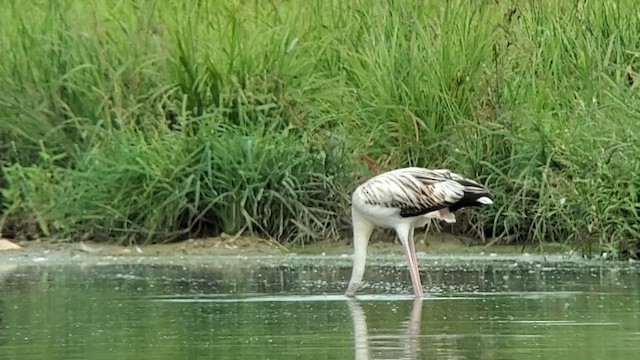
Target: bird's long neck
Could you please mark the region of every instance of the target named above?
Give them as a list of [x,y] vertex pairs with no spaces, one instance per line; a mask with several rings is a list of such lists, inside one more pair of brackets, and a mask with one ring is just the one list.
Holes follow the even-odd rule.
[[364,273],[366,261],[368,243],[374,227],[372,223],[360,215],[357,210],[352,209],[353,242],[354,246],[354,260],[351,277],[346,295],[349,296],[353,296],[360,286]]

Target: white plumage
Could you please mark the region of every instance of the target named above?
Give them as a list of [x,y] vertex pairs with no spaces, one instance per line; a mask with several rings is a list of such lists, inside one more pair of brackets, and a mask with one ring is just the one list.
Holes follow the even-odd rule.
[[353,296],[360,286],[364,273],[368,241],[375,226],[395,229],[405,250],[415,296],[422,298],[423,292],[417,264],[413,239],[414,227],[424,227],[433,217],[453,224],[456,220],[454,213],[461,208],[493,203],[492,196],[486,188],[477,182],[445,169],[434,170],[414,167],[408,167],[385,172],[374,177],[359,186],[352,195],[352,217],[354,237],[354,263],[351,277],[346,296]]

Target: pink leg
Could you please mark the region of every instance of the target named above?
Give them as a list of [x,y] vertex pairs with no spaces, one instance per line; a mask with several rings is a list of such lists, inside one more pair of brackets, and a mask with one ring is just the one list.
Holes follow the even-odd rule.
[[424,296],[421,283],[414,247],[412,243],[413,239],[410,239],[409,236],[412,232],[410,229],[407,231],[398,232],[403,243],[411,277],[414,293],[417,298],[423,298]]
[[421,299],[424,297],[423,292],[419,270],[416,253],[415,251],[414,238],[414,228],[411,228],[408,242],[410,246],[410,251],[412,258],[416,271],[416,275],[419,291],[418,293],[420,294],[419,298]]
[[410,251],[412,258],[414,264],[416,265],[416,269],[418,269],[417,256],[416,257],[414,238],[414,228],[410,229],[409,238]]

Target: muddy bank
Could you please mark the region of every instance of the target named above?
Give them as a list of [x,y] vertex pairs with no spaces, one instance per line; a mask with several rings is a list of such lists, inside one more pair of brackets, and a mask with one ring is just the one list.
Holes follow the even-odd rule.
[[[200,269],[206,271],[213,269],[236,276],[238,271],[261,271],[272,268],[315,272],[319,269],[345,269],[347,274],[353,262],[353,249],[347,240],[335,241],[321,241],[304,247],[294,246],[286,248],[267,240],[248,237],[221,237],[217,238],[196,239],[170,244],[157,244],[145,246],[122,246],[91,242],[79,243],[57,243],[45,241],[34,241],[18,242],[23,247],[18,250],[0,251],[0,278],[23,266],[39,268],[62,269],[69,266],[86,268],[108,266],[161,266],[176,267],[188,271]],[[524,267],[532,271],[556,271],[562,269],[591,268],[597,271],[607,268],[619,270],[640,271],[637,261],[606,261],[601,257],[587,259],[569,249],[557,246],[534,247],[483,245],[469,245],[462,239],[445,236],[431,236],[426,244],[418,239],[416,246],[418,260],[421,269],[427,271],[457,270],[469,271],[473,269],[507,270]],[[378,267],[406,270],[406,264],[402,247],[392,241],[377,241],[371,243],[367,260],[368,268]]]
[[[45,254],[73,255],[78,254],[109,256],[176,256],[263,255],[293,254],[310,255],[351,255],[353,250],[350,240],[342,240],[338,241],[326,240],[303,246],[298,245],[285,247],[271,240],[248,236],[233,237],[224,235],[219,237],[192,239],[175,243],[125,246],[87,241],[78,243],[57,242],[46,240],[14,241],[22,249],[5,251],[4,253]],[[478,244],[472,244],[466,239],[440,234],[433,234],[425,239],[421,236],[416,236],[416,251],[428,254],[459,254],[479,255],[486,254],[569,254],[571,249],[562,245],[552,244],[537,246]],[[389,239],[382,240],[371,240],[368,252],[373,255],[403,255],[403,249],[399,242]]]

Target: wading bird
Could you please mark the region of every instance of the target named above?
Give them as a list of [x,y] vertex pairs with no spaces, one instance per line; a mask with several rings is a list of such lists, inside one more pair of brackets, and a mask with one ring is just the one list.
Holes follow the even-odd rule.
[[445,169],[434,170],[414,167],[409,167],[388,171],[375,176],[356,188],[352,195],[352,215],[354,258],[352,273],[346,295],[352,298],[361,286],[365,268],[368,242],[375,226],[394,229],[403,245],[411,277],[415,297],[424,298],[417,262],[413,238],[415,227],[423,227],[432,219],[439,219],[451,223],[457,222],[454,213],[461,208],[493,203],[493,196],[483,185]]

